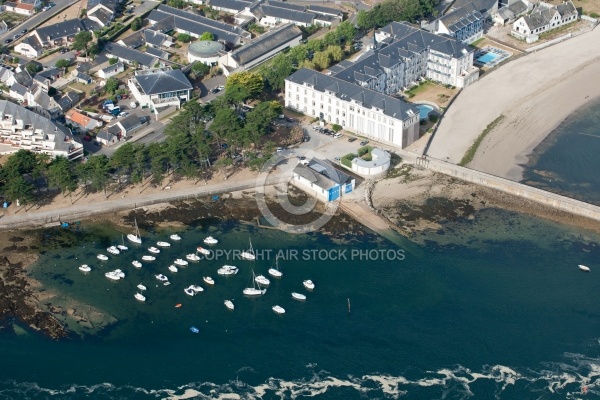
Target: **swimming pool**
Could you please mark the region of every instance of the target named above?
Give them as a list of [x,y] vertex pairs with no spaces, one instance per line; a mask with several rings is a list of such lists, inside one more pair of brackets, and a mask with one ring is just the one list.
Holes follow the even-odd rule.
[[427,119],[430,112],[433,111],[433,107],[423,104],[418,104],[420,105],[416,105],[416,107],[419,111],[420,116],[420,120],[425,120]]
[[491,52],[489,52],[478,58],[477,59],[478,62],[482,64],[487,64],[499,58],[499,55]]

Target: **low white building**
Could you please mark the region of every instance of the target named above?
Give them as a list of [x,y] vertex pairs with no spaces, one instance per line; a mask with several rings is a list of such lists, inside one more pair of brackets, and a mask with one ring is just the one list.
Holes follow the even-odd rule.
[[0,137],[5,144],[10,144],[16,149],[25,149],[33,152],[37,152],[47,154],[53,157],[59,156],[63,156],[70,160],[74,160],[83,157],[83,145],[77,138],[73,136],[68,128],[23,107],[8,101],[0,100]]
[[114,64],[104,68],[100,70],[96,73],[97,76],[103,79],[107,79],[124,71],[125,67],[123,63],[122,62],[118,62]]
[[574,22],[578,19],[578,11],[570,0],[556,6],[543,2],[539,2],[537,6],[533,8],[531,13],[520,18],[515,21],[512,28],[512,35],[524,39],[533,36],[537,36],[542,33],[552,30],[569,23]]
[[334,201],[353,191],[355,187],[355,179],[338,169],[332,166],[329,162],[324,160],[313,159],[306,163],[299,162],[293,170],[293,184],[319,200],[326,202]]
[[404,149],[419,138],[419,112],[416,107],[401,100],[346,81],[305,68],[301,68],[285,80],[285,106],[309,116],[321,119],[329,123],[341,125],[345,129],[353,131],[378,141],[390,144]]
[[148,107],[157,114],[163,109],[167,107],[174,106],[179,109],[181,104],[191,98],[193,87],[185,75],[178,69],[173,70],[169,69],[158,69],[160,70],[136,71],[135,76],[128,81],[128,86],[133,96],[142,108]]
[[215,41],[197,41],[190,44],[188,48],[188,61],[191,63],[196,62],[200,62],[210,66],[216,65],[221,57],[226,51],[225,47],[222,43]]
[[389,153],[379,148],[374,148],[371,152],[371,162],[358,157],[352,160],[351,167],[352,171],[362,176],[373,178],[381,177],[385,175],[390,167],[391,163],[391,157]]

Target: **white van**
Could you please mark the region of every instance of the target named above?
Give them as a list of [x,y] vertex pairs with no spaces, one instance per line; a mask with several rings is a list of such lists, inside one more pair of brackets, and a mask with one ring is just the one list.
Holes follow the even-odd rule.
[[343,135],[343,134],[339,132],[337,133],[333,136],[335,139],[341,138]]

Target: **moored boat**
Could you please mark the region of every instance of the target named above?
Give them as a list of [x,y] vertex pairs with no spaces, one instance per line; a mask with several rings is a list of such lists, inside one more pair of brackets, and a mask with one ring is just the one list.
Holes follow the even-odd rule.
[[168,281],[168,277],[164,276],[166,275],[161,274],[157,274],[156,276],[155,274],[156,279],[162,282],[164,282]]
[[90,267],[86,264],[84,264],[79,267],[79,269],[80,271],[85,272],[89,272],[91,271],[91,267]]
[[169,247],[171,246],[170,243],[162,241],[158,241],[157,244],[157,246],[162,247]]
[[279,314],[283,314],[285,313],[285,309],[278,305],[276,305],[272,307],[272,309],[275,313]]
[[589,272],[591,271],[590,268],[584,265],[578,265],[578,266],[580,270],[585,272]]
[[103,254],[98,254],[97,257],[100,260],[104,261],[108,260],[108,256],[107,256]]
[[238,274],[238,268],[234,266],[224,265],[223,267],[218,269],[217,272],[220,275],[226,276]]
[[144,255],[143,257],[142,255],[142,260],[145,261],[154,261],[156,258],[153,256],[148,255]]
[[228,300],[226,300],[225,299],[224,304],[229,310],[234,310],[235,307],[232,301]]
[[135,259],[132,263],[133,266],[137,268],[142,268],[142,263],[136,260]]
[[174,264],[181,266],[187,266],[188,264],[188,262],[182,259],[176,259],[174,262]]
[[134,243],[141,244],[142,242],[141,238],[137,224],[137,220],[135,219],[134,218],[135,230],[133,234],[128,234],[127,236],[128,240],[129,240]]
[[304,280],[303,283],[304,287],[309,290],[313,290],[315,287],[314,282],[313,284],[312,280]]
[[204,241],[205,244],[213,245],[218,243],[218,240],[214,238],[211,236],[208,237],[204,239]]
[[187,254],[186,257],[187,260],[194,261],[199,261],[200,259],[200,257],[198,255],[194,254]]
[[156,254],[160,253],[160,249],[157,248],[153,246],[152,246],[148,248],[148,251],[152,253]]
[[168,267],[169,271],[176,273],[174,272],[178,272],[177,266],[176,268],[174,265],[170,265],[170,266]]
[[117,281],[121,279],[121,276],[115,271],[110,271],[105,273],[105,277],[109,278],[108,279]]
[[170,239],[176,241],[180,241],[181,239],[181,237],[180,236],[176,234],[172,234],[171,236],[170,234]]
[[191,326],[190,329],[190,331],[197,334],[198,332],[199,334],[199,329],[194,326]]
[[211,251],[200,246],[198,246],[197,249],[198,252],[205,255],[210,255],[211,253]]
[[194,290],[189,287],[184,289],[185,294],[190,295],[188,296],[193,296],[197,293]]
[[109,253],[114,255],[118,255],[120,254],[120,250],[116,248],[113,244],[113,246],[111,246],[106,249]]
[[137,288],[143,291],[143,290],[147,290],[147,289],[144,285],[140,283],[140,284],[137,285]]
[[269,279],[262,275],[258,275],[260,276],[256,276],[255,281],[259,284],[265,286],[269,286],[270,284],[270,283]]
[[243,294],[247,296],[260,296],[265,294],[267,290],[265,289],[261,289],[259,284],[258,289],[256,286],[256,277],[253,270],[253,277],[252,284],[253,282],[253,287],[251,287],[243,289]]
[[207,277],[203,277],[203,281],[208,284],[210,285],[214,285],[215,282],[214,281],[211,277],[205,276]]
[[203,292],[204,290],[201,286],[197,285],[190,285],[188,288],[192,290],[196,293]]
[[278,264],[278,259],[276,256],[275,265],[274,269],[273,267],[268,270],[269,275],[270,275],[275,278],[281,278],[283,274],[282,273],[279,269]]
[[138,292],[136,292],[134,296],[136,300],[143,302],[145,302],[146,298],[145,296]]
[[300,301],[306,300],[306,296],[302,294],[294,292],[292,292],[292,298],[296,299],[297,300],[302,300]]
[[128,248],[129,247],[125,246],[124,241],[124,237],[122,234],[122,244],[118,245],[117,246],[118,249],[122,251],[128,250]]
[[256,258],[254,251],[252,247],[251,241],[249,241],[249,245],[250,245],[249,249],[242,252],[241,253],[240,255],[242,259],[248,260],[250,261],[254,261]]

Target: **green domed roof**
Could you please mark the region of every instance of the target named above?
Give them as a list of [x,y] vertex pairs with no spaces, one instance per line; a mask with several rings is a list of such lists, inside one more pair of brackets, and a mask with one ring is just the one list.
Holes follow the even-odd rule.
[[224,50],[225,46],[221,43],[216,41],[198,41],[193,43],[189,46],[188,53],[195,57],[202,58],[207,58],[219,56],[219,52]]

